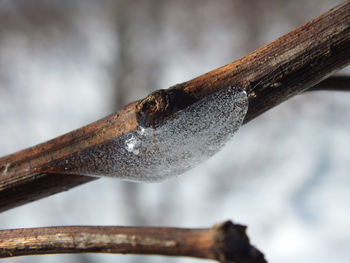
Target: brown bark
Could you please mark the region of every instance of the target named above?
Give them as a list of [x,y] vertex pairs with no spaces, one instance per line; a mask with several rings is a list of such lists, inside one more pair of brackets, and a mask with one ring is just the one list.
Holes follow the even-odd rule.
[[63,171],[55,172],[54,166],[56,162],[74,154],[78,155],[84,149],[91,148],[136,129],[140,120],[144,120],[151,125],[157,125],[166,114],[170,114],[175,111],[218,90],[231,86],[240,86],[247,91],[249,99],[249,109],[244,122],[249,121],[271,108],[318,83],[335,71],[350,64],[350,2],[347,1],[269,44],[234,62],[189,81],[175,86],[167,90],[153,94],[145,99],[128,105],[113,115],[60,137],[39,145],[5,157],[0,159],[0,212],[55,193],[66,190],[97,178],[74,175],[66,175]]
[[261,263],[266,262],[262,253],[249,244],[249,240],[245,232],[246,227],[227,221],[211,228],[205,229],[164,228],[148,227],[127,227],[105,226],[77,226],[36,228],[5,230],[0,230],[0,258],[17,256],[43,254],[78,253],[106,253],[151,254],[174,256],[185,256],[218,260],[222,262],[251,263]]

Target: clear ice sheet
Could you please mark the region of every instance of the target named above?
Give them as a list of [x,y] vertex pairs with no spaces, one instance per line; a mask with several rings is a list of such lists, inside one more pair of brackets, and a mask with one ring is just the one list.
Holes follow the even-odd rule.
[[230,87],[218,91],[175,113],[170,120],[165,121],[163,125],[156,128],[145,128],[141,126],[136,130],[89,150],[84,151],[78,156],[66,160],[65,172],[76,173],[95,176],[108,176],[121,178],[126,180],[151,182],[163,180],[181,174],[207,159],[219,151],[241,126],[248,108],[248,100],[246,92],[242,88]]

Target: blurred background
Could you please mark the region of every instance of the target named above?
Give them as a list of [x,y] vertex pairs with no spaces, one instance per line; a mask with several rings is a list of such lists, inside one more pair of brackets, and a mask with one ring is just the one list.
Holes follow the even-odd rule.
[[[290,1],[268,0],[219,0],[165,1],[158,0],[138,1],[116,0],[91,1],[35,0],[0,0],[0,126],[0,155],[5,155],[52,138],[108,115],[127,103],[143,97],[152,91],[186,81],[215,68],[224,65],[273,40],[341,2],[333,0],[296,0]],[[259,117],[241,128],[234,138],[219,154],[179,178],[156,184],[140,184],[105,178],[21,207],[0,214],[0,229],[61,225],[145,225],[195,227],[207,227],[227,219],[247,225],[251,242],[263,251],[270,262],[348,262],[350,255],[350,180],[349,176],[350,122],[348,113],[350,109],[350,94],[338,92],[314,92],[294,98]],[[1,262],[133,262],[207,262],[197,259],[145,256],[84,254],[39,256],[6,259]],[[349,74],[350,70],[346,69],[341,72]]]

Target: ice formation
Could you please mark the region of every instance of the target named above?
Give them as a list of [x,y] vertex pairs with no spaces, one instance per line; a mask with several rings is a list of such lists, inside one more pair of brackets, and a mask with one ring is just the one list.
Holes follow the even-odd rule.
[[173,114],[172,118],[156,128],[147,128],[139,126],[137,130],[80,153],[79,157],[69,161],[70,164],[73,160],[74,165],[67,167],[68,172],[96,176],[111,176],[133,181],[145,181],[149,182],[158,181],[179,175],[215,154],[231,138],[241,125],[248,108],[247,94],[242,88],[229,87],[210,95]]

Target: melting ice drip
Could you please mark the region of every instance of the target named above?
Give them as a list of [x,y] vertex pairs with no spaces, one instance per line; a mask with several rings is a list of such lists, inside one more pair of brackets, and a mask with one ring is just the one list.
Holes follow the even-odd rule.
[[119,177],[126,180],[151,182],[158,181],[179,175],[212,156],[219,151],[241,126],[248,108],[248,100],[246,92],[242,88],[229,87],[212,94],[185,108],[175,113],[173,117],[156,128],[148,128],[140,127],[136,130],[86,152],[82,152],[79,158],[74,160],[80,163],[74,167],[81,167],[70,172],[78,172],[86,175]]

